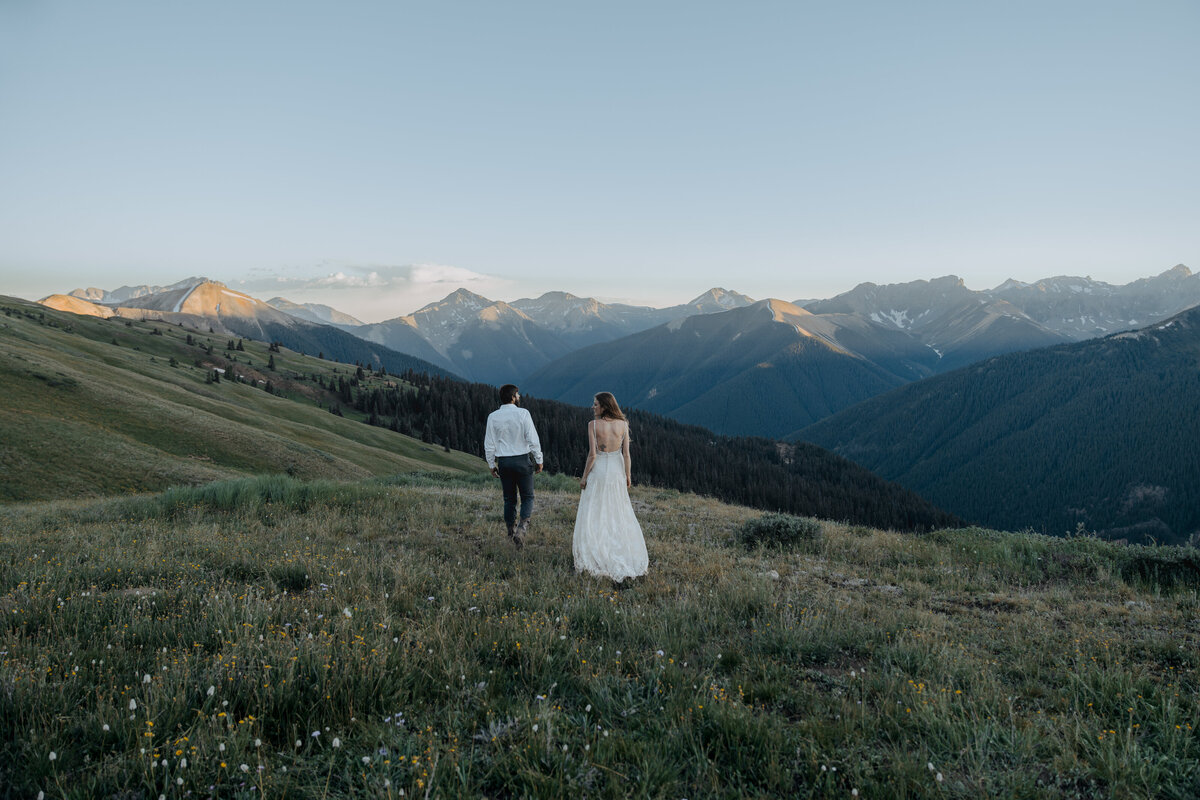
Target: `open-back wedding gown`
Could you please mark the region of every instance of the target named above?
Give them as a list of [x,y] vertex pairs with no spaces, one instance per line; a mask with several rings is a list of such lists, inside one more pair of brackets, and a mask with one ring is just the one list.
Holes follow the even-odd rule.
[[[576,569],[618,581],[645,574],[648,568],[648,555],[641,527],[634,513],[628,493],[623,451],[619,448],[609,452],[598,452],[580,498],[573,536],[573,554]],[[623,436],[628,437],[627,425]]]

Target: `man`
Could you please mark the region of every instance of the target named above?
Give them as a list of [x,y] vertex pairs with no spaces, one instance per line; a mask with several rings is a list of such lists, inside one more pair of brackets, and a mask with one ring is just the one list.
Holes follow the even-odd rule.
[[[528,533],[534,500],[533,474],[543,470],[543,456],[538,435],[529,412],[519,407],[520,394],[517,385],[507,384],[500,388],[501,407],[488,416],[484,444],[485,456],[492,475],[501,479],[504,499],[504,517],[509,537],[517,548],[521,548]],[[517,494],[521,496],[520,523],[517,522]]]

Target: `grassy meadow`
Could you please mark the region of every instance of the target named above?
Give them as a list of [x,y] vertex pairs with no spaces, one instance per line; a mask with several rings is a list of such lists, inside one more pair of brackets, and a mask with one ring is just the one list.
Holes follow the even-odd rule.
[[527,547],[516,552],[501,532],[499,487],[485,475],[428,472],[344,481],[253,477],[135,496],[0,506],[0,794],[6,797],[135,798],[517,797],[674,798],[813,797],[935,798],[1034,797],[1190,798],[1200,794],[1200,607],[1195,552],[966,529],[911,535],[819,522],[812,538],[780,546],[746,545],[737,536],[759,513],[676,492],[634,487],[633,498],[651,553],[650,573],[626,586],[573,573],[570,542],[578,489],[565,477],[538,476],[539,508]]
[[[0,503],[158,491],[175,486],[268,473],[285,473],[304,479],[353,479],[413,470],[482,471],[483,459],[429,445],[383,428],[366,426],[348,409],[343,418],[326,410],[337,403],[336,395],[313,382],[314,375],[326,384],[354,376],[355,367],[285,350],[270,352],[266,343],[242,340],[243,350],[229,349],[230,337],[162,323],[88,317],[55,311],[24,300],[0,296],[0,478]],[[207,382],[214,365],[227,371],[220,384]],[[396,381],[367,371],[363,385]]]

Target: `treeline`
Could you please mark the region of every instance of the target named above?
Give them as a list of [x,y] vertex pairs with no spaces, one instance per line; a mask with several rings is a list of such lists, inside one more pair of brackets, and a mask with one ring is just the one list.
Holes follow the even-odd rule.
[[[752,507],[899,530],[918,530],[962,524],[958,519],[932,506],[920,497],[812,444],[785,445],[768,439],[726,437],[648,413],[634,411],[629,414],[633,452],[633,479],[637,483],[693,492]],[[432,443],[482,456],[486,416],[500,405],[497,387],[408,371],[402,375],[404,383],[395,386],[361,385],[353,378],[339,382],[336,390],[342,403],[366,415],[368,422]],[[587,458],[586,424],[591,418],[590,410],[553,401],[523,396],[521,404],[533,414],[542,444],[547,471],[579,476]]]

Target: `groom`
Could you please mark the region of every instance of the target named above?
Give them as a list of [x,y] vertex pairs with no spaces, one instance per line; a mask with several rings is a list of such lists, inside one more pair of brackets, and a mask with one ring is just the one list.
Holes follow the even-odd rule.
[[[533,474],[543,470],[543,456],[538,435],[529,412],[519,407],[520,394],[516,385],[506,384],[500,388],[501,407],[488,416],[484,444],[485,456],[492,475],[501,479],[504,499],[504,516],[509,537],[518,549],[522,547],[527,534],[533,509],[534,493]],[[518,492],[521,498],[519,525],[516,518]]]

